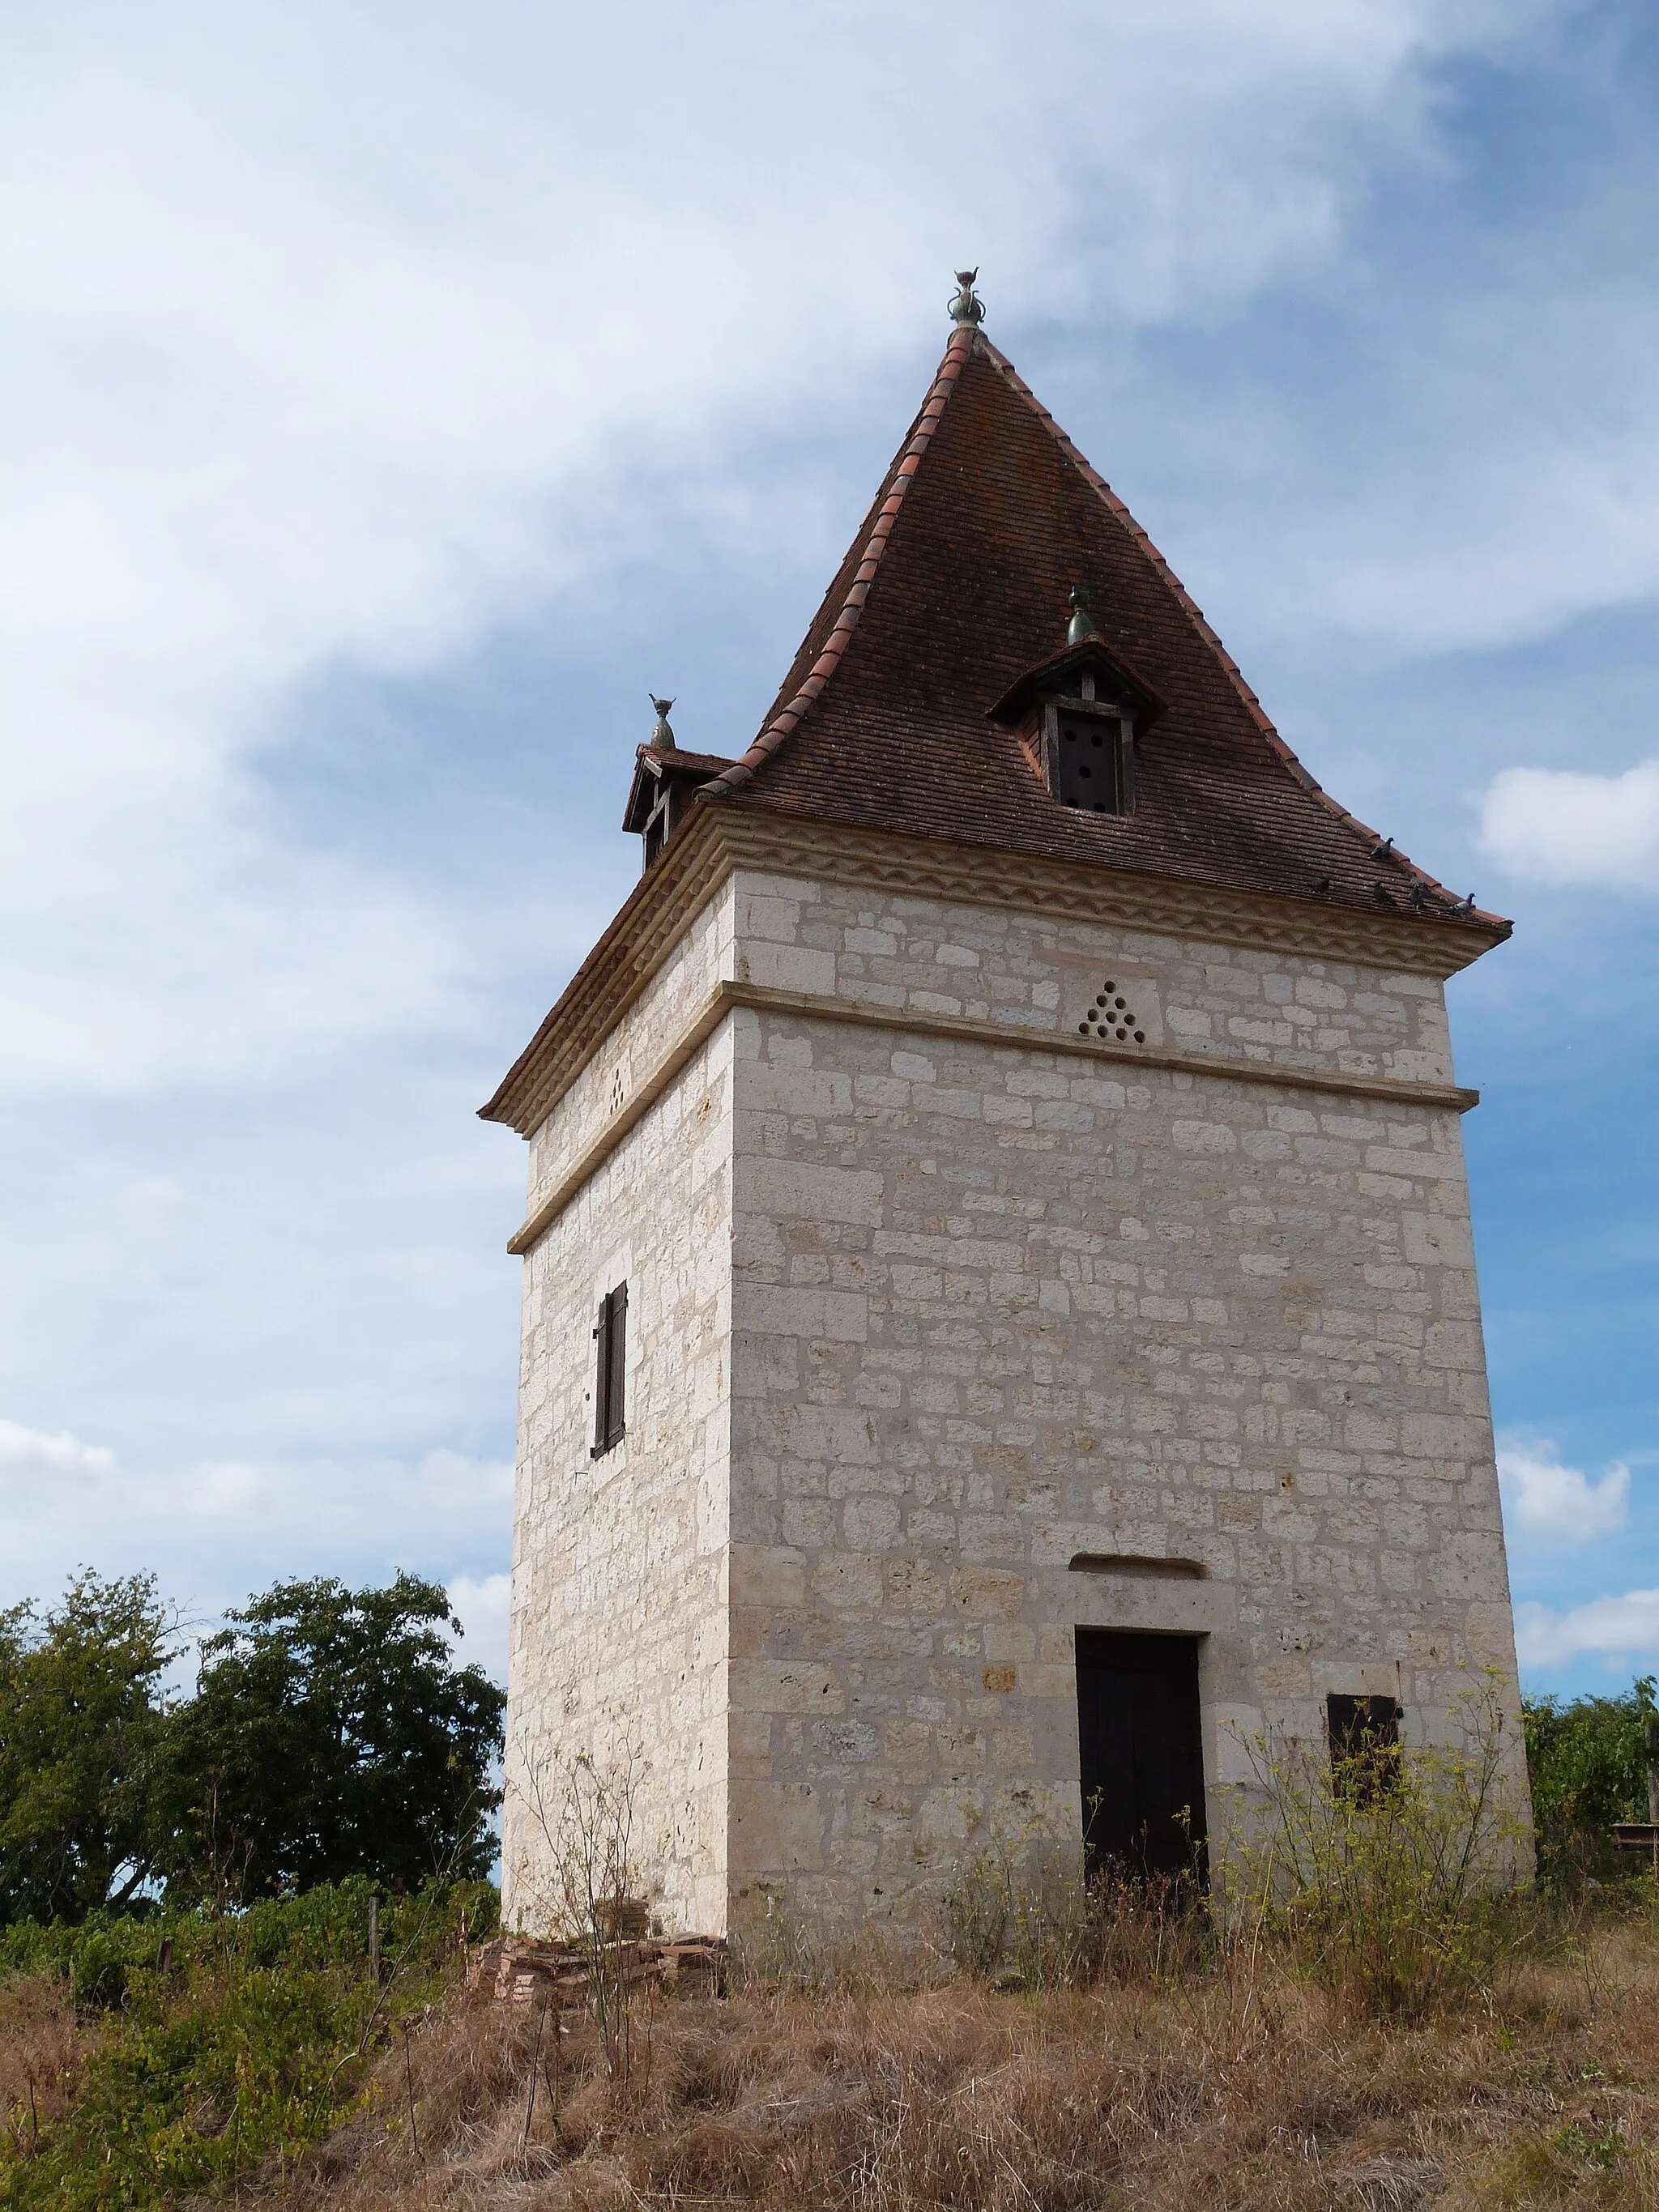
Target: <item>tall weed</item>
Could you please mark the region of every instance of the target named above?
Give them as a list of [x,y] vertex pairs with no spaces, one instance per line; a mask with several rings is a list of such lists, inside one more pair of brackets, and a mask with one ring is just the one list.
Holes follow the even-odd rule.
[[945,1946],[957,1967],[1000,1988],[1031,1990],[1165,1978],[1204,1969],[1213,1948],[1199,1854],[1188,1875],[1142,1880],[1112,1867],[1086,1881],[1074,1850],[1060,1844],[1045,1823],[1017,1817],[994,1819],[988,1842],[959,1863],[940,1901]]
[[620,2086],[630,2082],[638,2057],[649,2063],[648,2019],[642,2053],[635,2051],[641,2002],[648,2008],[654,1999],[643,1991],[634,1942],[649,1932],[649,1904],[644,1895],[638,1808],[649,1769],[637,1751],[629,1750],[605,1765],[587,1753],[560,1753],[531,1766],[518,1790],[546,1846],[525,1882],[538,1932],[564,1940],[580,1950],[586,1969],[586,2001],[599,2033],[611,2080]]
[[994,1826],[988,1843],[960,1864],[941,1901],[944,1946],[959,1968],[998,1987],[1029,1990],[1189,1978],[1215,1972],[1249,1979],[1270,1951],[1279,1964],[1374,2014],[1420,2014],[1491,1987],[1523,1943],[1535,1945],[1548,1916],[1536,1893],[1513,1880],[1526,1865],[1528,1834],[1510,1784],[1515,1763],[1496,1686],[1483,1686],[1458,1703],[1443,1741],[1404,1751],[1377,1745],[1334,1764],[1326,1745],[1262,1737],[1248,1741],[1253,1784],[1239,1791],[1236,1818],[1183,1878],[1146,1881],[1111,1869],[1086,1883],[1075,1859],[1042,1826],[1016,1820]]
[[1537,1901],[1513,1879],[1526,1865],[1528,1832],[1508,1781],[1514,1765],[1496,1686],[1483,1686],[1458,1701],[1443,1740],[1402,1750],[1376,1746],[1358,1757],[1334,1761],[1324,1744],[1259,1738],[1249,1741],[1255,1801],[1216,1851],[1218,1917],[1231,1942],[1275,1940],[1308,1975],[1377,2014],[1421,2014],[1489,1986],[1540,1923]]

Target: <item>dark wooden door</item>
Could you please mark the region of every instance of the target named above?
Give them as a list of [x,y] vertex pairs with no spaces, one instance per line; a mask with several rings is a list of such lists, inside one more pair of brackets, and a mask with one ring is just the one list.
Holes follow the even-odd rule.
[[1076,1632],[1081,1783],[1086,1866],[1091,1876],[1109,1863],[1136,1875],[1176,1875],[1202,1870],[1205,1808],[1196,1638],[1079,1628]]

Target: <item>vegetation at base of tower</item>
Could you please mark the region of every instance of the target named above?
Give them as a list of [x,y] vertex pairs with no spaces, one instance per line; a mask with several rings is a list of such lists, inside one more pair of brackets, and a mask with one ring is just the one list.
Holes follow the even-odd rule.
[[635,2060],[635,2007],[630,1985],[629,1947],[616,1938],[645,1932],[650,1909],[642,1895],[649,1874],[641,1860],[639,1801],[651,1769],[638,1745],[632,1745],[604,1765],[585,1751],[527,1759],[515,1791],[546,1846],[535,1872],[521,1871],[519,1887],[530,1923],[577,1947],[584,1958],[590,2012],[599,2035],[609,2075],[620,2083],[630,2079]]
[[[1472,1702],[1437,1751],[1407,1751],[1399,1775],[1337,1771],[1267,1741],[1257,1746],[1256,1797],[1272,1811],[1249,1856],[1218,1822],[1213,1889],[1105,1881],[1086,1891],[1042,1859],[1037,1824],[993,1837],[957,1881],[990,1885],[899,1943],[865,1936],[847,1948],[775,1912],[735,1958],[727,1997],[677,1999],[616,1972],[552,2015],[462,1986],[462,1933],[487,1931],[494,1892],[441,1887],[383,1904],[383,1981],[368,1977],[368,1883],[362,1878],[228,1911],[89,1913],[77,1923],[0,1929],[0,2208],[101,2212],[193,2203],[282,2203],[307,2212],[504,2212],[528,2203],[586,2209],[702,2202],[811,2212],[994,2212],[1349,2208],[1588,2206],[1630,2212],[1659,2203],[1659,1889],[1642,1859],[1621,1882],[1586,1882],[1573,1870],[1493,1900],[1462,1869],[1503,1837],[1492,1785],[1510,1751]],[[603,1947],[646,1889],[632,1763],[608,1773],[580,1757],[548,1765],[544,1810],[563,1872],[549,1905]]]
[[[577,2005],[556,2017],[460,1987],[454,1901],[377,2016],[364,1974],[360,1891],[261,1905],[217,1929],[263,1928],[264,1954],[195,1958],[164,2000],[152,1956],[125,1968],[130,2008],[70,2015],[48,1968],[0,2006],[0,2207],[93,2212],[193,2203],[281,2205],[302,2212],[620,2212],[697,2203],[805,2212],[1496,2212],[1543,2206],[1648,2212],[1659,2198],[1659,1900],[1646,1879],[1552,1909],[1488,1984],[1415,2015],[1382,2016],[1324,1978],[1278,1933],[1246,1929],[1223,1944],[1194,1932],[1191,1908],[1124,1888],[1113,1902],[1113,1945],[1066,1983],[1011,1992],[972,1976],[819,1945],[811,1976],[739,1978],[724,2000],[641,1997],[634,2067],[618,2079],[599,2022]],[[55,2104],[20,2095],[23,2036],[59,2057],[77,2035]],[[319,2091],[343,2053],[331,2129]]]
[[492,1771],[501,1749],[503,1694],[478,1668],[457,1664],[450,1638],[456,1627],[442,1587],[403,1574],[385,1589],[352,1591],[331,1579],[277,1583],[201,1644],[195,1693],[169,1698],[163,1680],[183,1648],[179,1625],[145,1577],[106,1581],[80,1575],[55,1608],[20,1606],[0,1615],[0,1922],[81,1920],[94,1913],[202,1905],[219,1911],[362,1875],[382,1888],[412,1890],[436,1876],[481,1878],[494,1860]]
[[1433,1739],[1403,1752],[1390,1740],[1334,1761],[1328,1744],[1270,1734],[1236,1734],[1231,1759],[1249,1778],[1212,1792],[1212,1834],[1194,1849],[1187,1873],[1136,1883],[1110,1871],[1086,1884],[1038,1817],[994,1817],[958,1865],[943,1900],[946,1940],[957,1965],[1001,1986],[1039,1989],[1098,1978],[1145,1923],[1150,1899],[1169,1960],[1194,1968],[1241,1939],[1269,1943],[1355,2008],[1382,2016],[1425,2015],[1500,1980],[1507,1957],[1527,1948],[1552,1909],[1529,1881],[1529,1841],[1511,1788],[1516,1761],[1500,1681],[1493,1677],[1439,1717]]
[[1659,1728],[1655,1677],[1638,1678],[1630,1692],[1620,1697],[1584,1696],[1567,1703],[1551,1698],[1528,1699],[1522,1707],[1540,1873],[1555,1881],[1589,1874],[1604,1876],[1619,1870],[1609,1844],[1609,1831],[1617,1821],[1644,1821],[1650,1818],[1648,1763],[1655,1755],[1655,1733]]
[[466,1938],[493,1926],[496,1895],[489,1883],[446,1885],[380,1902],[379,1981],[369,1972],[369,1881],[362,1876],[280,1899],[259,1899],[241,1914],[91,1915],[75,1926],[20,1924],[0,1931],[0,2207],[77,2212],[165,2205],[261,2170],[282,2170],[362,2105],[377,2063],[408,2024],[425,2018],[458,1981]]
[[596,2212],[695,2204],[755,2207],[777,2212],[1344,2212],[1566,2206],[1650,2212],[1659,2191],[1659,1942],[1650,1912],[1564,1926],[1482,1999],[1416,2021],[1378,2021],[1304,1976],[1274,1945],[1242,1943],[1201,1962],[1153,1910],[1124,1917],[1110,1965],[1077,1984],[1013,1996],[966,1977],[927,1987],[879,1985],[866,1953],[810,1989],[750,1983],[721,2002],[659,2003],[650,2024],[651,2064],[619,2091],[591,2020],[566,2015],[556,2097],[544,2065],[532,2103],[538,2024],[527,2007],[455,2006],[411,2039],[412,2075],[390,2053],[368,2118],[294,2174],[289,2201],[310,2212],[501,2212],[525,2204]]
[[1437,1717],[1431,1738],[1407,1749],[1367,1742],[1339,1760],[1327,1746],[1271,1735],[1244,1739],[1255,1817],[1219,1843],[1216,1882],[1219,1907],[1231,1924],[1269,1931],[1305,1962],[1308,1973],[1376,2014],[1425,2014],[1500,1983],[1507,1960],[1535,1941],[1542,1899],[1524,1877],[1533,1870],[1530,1837],[1513,1788],[1522,1753],[1506,1722],[1502,1679],[1493,1674]]

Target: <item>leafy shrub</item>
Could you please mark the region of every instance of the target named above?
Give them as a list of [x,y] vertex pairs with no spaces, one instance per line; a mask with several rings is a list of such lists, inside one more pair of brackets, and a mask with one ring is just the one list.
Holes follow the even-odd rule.
[[1523,1711],[1540,1874],[1547,1880],[1564,1881],[1585,1873],[1638,1872],[1643,1862],[1619,1863],[1608,1833],[1613,1823],[1649,1818],[1647,1729],[1654,1714],[1654,1680],[1639,1679],[1628,1693],[1617,1698],[1586,1696],[1565,1704],[1549,1697],[1527,1700]]
[[464,1929],[477,1933],[494,1923],[495,1893],[487,1884],[461,1884],[383,1901],[380,1920],[384,1972],[378,1985],[368,1975],[368,1881],[361,1877],[286,1899],[262,1901],[236,1918],[172,1916],[76,1927],[15,1927],[0,1935],[0,1975],[58,1978],[85,2006],[105,2008],[78,2099],[54,2124],[0,2138],[0,2206],[94,2212],[162,2204],[298,2154],[359,2102],[375,2059],[400,2021],[437,1999],[459,1967]]
[[1238,1818],[1215,1845],[1213,1893],[1205,1897],[1201,1853],[1186,1878],[1150,1882],[1109,1872],[1090,1882],[1040,1827],[994,1829],[988,1844],[961,1864],[942,1902],[947,1948],[961,1969],[1004,1986],[1035,1989],[1091,1983],[1180,1979],[1257,1964],[1268,1950],[1289,1970],[1374,2014],[1423,2014],[1488,1986],[1540,1921],[1530,1892],[1512,1887],[1525,1862],[1525,1839],[1502,1705],[1494,1690],[1481,1689],[1455,1708],[1448,1741],[1405,1750],[1371,1745],[1334,1763],[1327,1744],[1256,1739],[1247,1743],[1255,1786],[1240,1793]]
[[1525,1862],[1526,1831],[1512,1787],[1504,1711],[1494,1686],[1471,1692],[1453,1711],[1449,1740],[1392,1753],[1385,1767],[1374,1757],[1333,1761],[1324,1743],[1253,1741],[1249,1747],[1260,1800],[1252,1820],[1224,1842],[1217,1857],[1224,1917],[1233,1936],[1268,1935],[1282,1944],[1310,1977],[1377,2014],[1421,2014],[1488,1985],[1536,1920],[1528,1893],[1511,1886]]
[[1092,1904],[1079,1870],[1046,1833],[996,1822],[985,1845],[959,1862],[941,1900],[947,1950],[957,1967],[978,1978],[1022,1989],[1056,1987],[1088,1978],[1093,1966]]

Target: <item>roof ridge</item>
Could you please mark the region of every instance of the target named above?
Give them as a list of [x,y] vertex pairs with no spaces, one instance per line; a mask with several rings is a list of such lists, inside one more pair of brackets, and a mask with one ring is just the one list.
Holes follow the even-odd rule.
[[[1135,538],[1206,644],[1217,656],[1260,733],[1293,776],[1329,811],[1351,830],[1381,848],[1382,835],[1346,810],[1315,778],[1277,730],[1227,648],[1146,530],[1044,406],[1007,358],[981,331],[975,333],[984,356],[1024,401],[1121,526]],[[1509,928],[1505,918],[1463,903],[1446,885],[1394,848],[1390,838],[1386,848],[1414,878],[1462,910],[1468,917]]]
[[892,471],[852,584],[820,653],[794,696],[769,721],[739,758],[697,792],[699,800],[715,799],[745,785],[796,729],[833,675],[858,623],[907,491],[974,345],[976,331],[961,325],[953,331],[913,432]]

